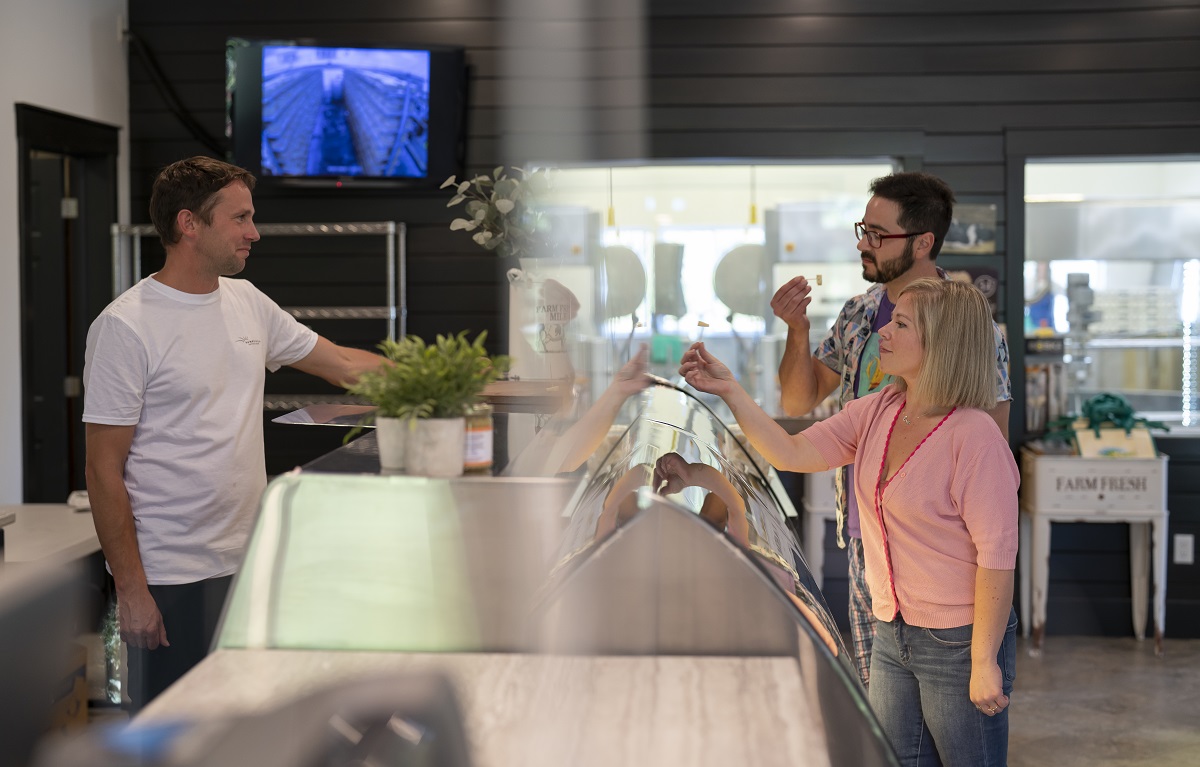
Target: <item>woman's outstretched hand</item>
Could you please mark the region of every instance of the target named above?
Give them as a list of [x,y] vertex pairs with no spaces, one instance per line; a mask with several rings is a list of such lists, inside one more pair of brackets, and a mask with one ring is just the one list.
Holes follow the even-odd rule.
[[723,397],[738,385],[730,369],[708,352],[702,342],[695,342],[682,356],[679,373],[688,384],[700,391]]
[[637,352],[616,374],[610,386],[624,399],[634,395],[650,386],[653,380],[646,375],[649,352],[648,344],[642,343]]

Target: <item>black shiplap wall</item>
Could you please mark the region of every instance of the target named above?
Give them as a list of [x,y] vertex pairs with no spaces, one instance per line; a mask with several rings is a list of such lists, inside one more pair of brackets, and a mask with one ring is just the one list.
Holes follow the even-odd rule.
[[[1021,440],[1023,363],[1020,345],[1023,171],[1026,156],[1200,154],[1200,3],[1123,0],[1019,0],[970,3],[946,0],[899,3],[882,0],[760,0],[732,4],[724,0],[648,0],[650,147],[658,158],[715,157],[762,158],[897,157],[907,169],[925,169],[949,180],[961,202],[998,206],[998,255],[989,261],[1005,274],[1004,314],[1013,340],[1014,439]],[[1125,635],[1130,633],[1128,531],[1121,525],[1057,525],[1054,535],[1047,627],[1048,632]],[[1167,635],[1200,637],[1200,580],[1196,566],[1169,567]],[[1171,467],[1171,531],[1190,532],[1200,527],[1200,512],[1187,479],[1191,465],[1180,455]],[[827,536],[826,597],[834,612],[845,615],[845,556]]]
[[[470,168],[490,168],[499,161],[491,111],[474,107],[480,101],[494,101],[494,4],[485,0],[427,0],[423,2],[358,2],[340,5],[311,0],[248,3],[232,0],[186,5],[130,0],[130,28],[151,49],[190,112],[214,135],[224,135],[225,103],[225,41],[228,36],[304,38],[366,44],[392,42],[465,46],[472,71],[467,155]],[[496,342],[499,296],[494,289],[498,268],[494,260],[462,234],[447,230],[453,212],[445,209],[446,193],[332,193],[316,190],[306,194],[270,195],[261,189],[254,196],[260,222],[359,221],[396,220],[408,223],[409,330],[423,336],[466,329],[487,331]],[[290,295],[276,296],[283,303],[326,304],[351,300],[359,287],[372,291],[361,304],[382,304],[382,238],[347,238],[341,247],[333,239],[323,238],[305,243],[296,238],[272,247],[265,239],[258,249],[305,253],[346,250],[368,260],[378,256],[378,268],[343,268],[343,262],[306,258],[273,263],[251,261],[245,274],[275,296],[273,285],[291,286]],[[137,220],[145,221],[150,187],[157,170],[166,164],[190,154],[209,154],[171,115],[138,58],[131,55],[130,72],[132,209]],[[333,292],[333,301],[302,291],[306,281]],[[372,343],[383,335],[376,330],[360,340]]]
[[[1026,156],[1200,153],[1200,3],[1166,0],[1064,0],[962,3],[946,0],[896,3],[885,0],[762,0],[730,4],[717,0],[649,0],[650,146],[655,157],[827,158],[893,156],[908,169],[925,169],[949,180],[962,203],[996,204],[998,215],[997,257],[985,261],[1005,274],[1002,318],[1019,333],[1021,307],[1020,271],[1023,254],[1022,168]],[[1014,343],[1014,383],[1023,387],[1023,353]],[[1023,401],[1014,405],[1014,439],[1022,439]]]
[[[776,159],[890,156],[948,179],[962,202],[997,205],[999,253],[991,260],[1005,275],[1005,317],[1020,318],[1023,249],[1022,166],[1028,156],[1200,154],[1200,3],[1177,0],[1016,0],[997,2],[852,0],[647,0],[649,145],[657,159],[726,157]],[[213,0],[200,6],[130,0],[130,26],[154,51],[185,102],[213,134],[224,128],[223,41],[231,34],[464,45],[472,70],[467,157],[470,169],[487,168],[499,162],[499,0],[367,0],[351,3]],[[465,238],[449,231],[443,195],[357,198],[257,199],[260,221],[400,219],[409,223],[409,330],[427,337],[438,332],[487,329],[498,343],[502,311],[497,265]],[[1064,526],[1054,534],[1048,631],[1059,633],[1127,633],[1128,620],[1127,533],[1118,525]],[[202,150],[171,116],[135,60],[130,67],[132,189],[135,220],[143,221],[150,181],[160,165]],[[281,242],[276,257],[262,242],[248,275],[273,295],[302,298],[317,285],[367,294],[379,286],[365,248],[353,269],[348,261],[297,260]],[[1174,566],[1170,573],[1168,634],[1200,635],[1196,622],[1170,617],[1200,614],[1196,569]],[[276,470],[313,457],[295,446],[294,432],[276,440],[268,432],[268,454]],[[826,557],[831,606],[845,599],[836,582],[845,556],[835,548]],[[1014,342],[1015,425],[1022,423],[1023,355]],[[1200,509],[1172,508],[1172,529],[1196,530]],[[321,327],[330,337],[368,347],[378,334],[366,327],[346,337]],[[285,379],[271,384],[286,392],[308,386]]]
[[[129,28],[151,50],[186,107],[212,135],[225,136],[225,42],[227,37],[268,38],[305,38],[349,44],[396,43],[464,46],[470,70],[467,157],[468,171],[493,167],[500,162],[494,117],[497,25],[495,3],[485,0],[357,0],[351,4],[304,0],[254,2],[219,0],[193,5],[129,0]],[[486,330],[494,352],[503,343],[499,263],[462,233],[447,230],[454,213],[446,208],[446,192],[334,193],[318,190],[274,195],[260,187],[255,196],[258,222],[402,221],[407,224],[408,331],[431,340],[435,334]],[[265,238],[256,247],[244,274],[283,306],[384,305],[385,300],[383,237],[313,238]],[[171,115],[140,59],[129,56],[132,209],[135,222],[145,222],[151,184],[159,168],[193,154],[212,154]],[[276,474],[339,446],[343,430],[282,427],[266,423],[268,471]],[[321,334],[346,345],[371,348],[387,335],[384,321],[311,322]],[[285,369],[267,378],[271,394],[338,393],[318,380]],[[161,264],[161,248],[148,240],[147,274]]]

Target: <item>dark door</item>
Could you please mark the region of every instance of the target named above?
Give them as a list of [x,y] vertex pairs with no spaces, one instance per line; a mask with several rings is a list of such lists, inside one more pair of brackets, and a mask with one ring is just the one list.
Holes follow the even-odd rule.
[[29,152],[25,233],[23,317],[25,370],[26,444],[25,501],[30,502],[63,502],[71,489],[82,489],[82,453],[74,425],[82,414],[76,412],[81,372],[72,365],[71,311],[70,252],[73,220],[74,204],[70,192],[71,157],[34,149]]
[[112,296],[111,243],[109,228],[116,220],[116,180],[117,128],[24,105],[16,105],[20,159],[21,305],[24,502],[62,503],[72,490],[83,489],[85,452],[81,379],[87,327]]

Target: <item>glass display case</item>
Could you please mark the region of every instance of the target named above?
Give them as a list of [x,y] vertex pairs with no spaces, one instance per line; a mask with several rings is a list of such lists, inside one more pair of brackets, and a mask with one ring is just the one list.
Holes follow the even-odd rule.
[[[806,565],[787,518],[796,515],[786,495],[770,478],[772,470],[762,457],[750,450],[693,392],[663,382],[652,387],[638,399],[639,412],[628,427],[621,430],[596,465],[569,514],[569,522],[551,572],[555,579],[572,569],[660,498],[671,502],[674,508],[690,512],[731,545],[727,549],[755,565],[760,573],[778,586],[805,618],[814,635],[849,672],[846,649],[822,595]],[[726,627],[700,632],[687,642],[712,642],[716,636],[727,636],[726,652],[746,643],[757,644],[766,633],[721,621]]]
[[[1065,338],[1083,347],[1067,351],[1076,369],[1066,375],[1063,395],[1067,411],[1079,412],[1079,403],[1096,394],[1107,391],[1125,396],[1140,416],[1170,424],[1197,425],[1198,419],[1197,317],[1200,306],[1200,162],[1106,162],[1030,163],[1026,171],[1025,337],[1030,338]],[[1090,288],[1091,306],[1071,318],[1068,283],[1072,278]],[[1032,359],[1033,382],[1042,381],[1041,370],[1059,366],[1056,360]],[[1034,407],[1029,409],[1032,421],[1043,420]]]
[[[600,421],[603,443],[583,482],[562,478],[557,458],[574,425],[548,422],[531,448],[548,476],[443,480],[398,476],[292,473],[275,479],[267,489],[242,569],[235,580],[218,635],[217,654],[231,664],[255,651],[349,651],[375,650],[382,669],[400,654],[442,654],[448,667],[509,668],[528,659],[578,658],[590,668],[611,668],[611,658],[677,659],[707,670],[715,659],[772,659],[798,680],[799,709],[780,712],[787,721],[771,725],[782,739],[801,735],[815,764],[880,766],[897,764],[854,672],[842,639],[786,522],[788,504],[763,464],[698,398],[664,380],[627,400],[633,413],[626,427]],[[623,691],[655,679],[640,662],[629,677],[603,678]],[[555,690],[564,703],[598,693],[592,680],[582,687]],[[298,663],[297,653],[264,653]],[[537,460],[517,459],[528,471],[536,470]],[[726,701],[707,700],[697,705],[721,707]],[[756,682],[739,677],[738,690]],[[481,670],[458,681],[487,676]]]

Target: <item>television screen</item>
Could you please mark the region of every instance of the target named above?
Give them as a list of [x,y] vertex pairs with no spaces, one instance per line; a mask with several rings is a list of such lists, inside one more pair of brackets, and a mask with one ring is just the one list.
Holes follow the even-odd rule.
[[448,48],[330,46],[287,41],[254,41],[231,39],[228,46],[228,130],[235,162],[255,172],[262,181],[321,185],[371,183],[393,186],[436,184],[462,168],[463,122],[465,69],[461,50]]
[[262,171],[264,175],[303,176],[333,176],[424,177],[428,171],[428,137],[430,61],[429,51],[287,46],[267,46],[262,51]]

